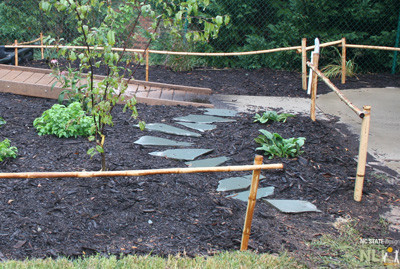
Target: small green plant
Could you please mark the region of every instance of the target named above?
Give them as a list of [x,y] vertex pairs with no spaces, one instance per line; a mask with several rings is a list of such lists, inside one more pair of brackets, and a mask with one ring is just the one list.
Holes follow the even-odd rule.
[[277,112],[273,111],[265,111],[262,116],[259,113],[255,114],[254,118],[254,122],[259,122],[264,124],[270,121],[285,122],[286,122],[288,117],[296,117],[292,114],[286,113],[278,114]]
[[6,122],[1,116],[0,119],[0,127],[6,124]]
[[35,119],[33,123],[34,126],[37,130],[39,135],[47,135],[45,134],[55,135],[59,137],[66,137],[89,136],[94,134],[94,121],[92,117],[86,115],[81,106],[80,102],[73,102],[67,107],[63,105],[57,104],[53,105],[51,109],[46,110],[41,117]]
[[262,146],[255,149],[258,150],[264,151],[264,155],[269,156],[269,160],[276,156],[286,158],[292,158],[297,156],[304,152],[300,150],[305,142],[305,138],[303,137],[284,139],[279,134],[275,133],[271,133],[265,130],[261,129],[262,130],[258,130],[263,134],[255,138],[255,143],[256,142]]
[[6,139],[1,142],[0,143],[0,162],[4,161],[7,158],[16,158],[18,152],[17,147],[13,146],[12,147],[9,139]]

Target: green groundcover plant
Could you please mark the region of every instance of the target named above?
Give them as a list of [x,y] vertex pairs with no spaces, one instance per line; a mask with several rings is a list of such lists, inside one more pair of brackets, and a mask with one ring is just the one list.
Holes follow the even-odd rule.
[[39,135],[55,135],[61,138],[62,137],[69,138],[67,137],[88,136],[93,135],[94,131],[94,122],[92,117],[86,115],[81,106],[80,102],[74,102],[67,106],[62,105],[58,104],[53,105],[51,109],[46,110],[41,117],[35,119],[33,123],[34,126],[37,130]]
[[277,112],[273,111],[266,111],[261,115],[257,113],[254,117],[254,122],[266,123],[270,121],[285,122],[286,122],[288,117],[296,117],[292,114],[286,113],[278,114]]
[[6,122],[1,116],[0,119],[0,127],[6,124]]
[[257,150],[264,151],[264,155],[269,156],[269,160],[276,156],[286,158],[292,158],[297,156],[304,152],[299,149],[304,145],[305,141],[304,137],[293,138],[285,139],[277,133],[271,133],[265,130],[261,129],[262,130],[258,130],[263,134],[255,138],[255,143],[256,142],[262,146],[255,149]]
[[16,158],[18,151],[17,147],[13,146],[11,146],[11,143],[9,139],[5,139],[1,142],[0,143],[0,162],[4,161],[7,158]]

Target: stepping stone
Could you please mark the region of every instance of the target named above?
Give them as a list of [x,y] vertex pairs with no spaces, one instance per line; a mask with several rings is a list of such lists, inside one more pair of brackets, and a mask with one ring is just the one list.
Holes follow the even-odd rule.
[[[273,195],[274,191],[274,187],[267,187],[263,188],[260,188],[258,189],[256,199],[258,199],[263,198],[268,196]],[[228,198],[232,198],[237,199],[242,201],[247,202],[249,197],[250,191],[244,191],[242,192],[228,196],[226,197]]]
[[227,119],[225,118],[207,115],[197,115],[191,114],[187,116],[174,118],[174,120],[179,121],[191,122],[204,123],[227,122],[232,122],[236,121],[232,119]]
[[150,155],[157,156],[167,157],[168,158],[180,160],[185,160],[190,161],[188,160],[193,160],[200,156],[210,152],[214,150],[212,149],[170,149],[165,151],[159,152],[153,152],[149,153]]
[[307,201],[299,200],[281,200],[263,199],[266,201],[283,213],[293,213],[314,212],[322,212],[316,208],[316,206],[311,203]]
[[[219,181],[219,185],[218,186],[217,191],[230,191],[247,189],[251,184],[252,179],[252,175],[246,175],[248,176],[238,177],[232,177],[224,179]],[[260,175],[260,179],[266,178],[264,176]]]
[[196,161],[190,162],[189,162],[184,163],[190,167],[214,167],[219,165],[225,162],[231,158],[225,157],[215,157],[217,158],[212,158],[204,159]]
[[204,114],[209,115],[217,116],[228,117],[233,117],[237,115],[238,113],[238,112],[234,110],[224,109],[220,109],[206,108]]
[[144,136],[142,137],[133,143],[138,144],[144,146],[170,146],[174,147],[185,146],[185,147],[193,145],[191,144],[193,143],[185,142],[181,142],[169,139],[162,138],[151,136]]
[[[200,137],[202,135],[197,133],[186,130],[172,126],[166,124],[158,123],[148,123],[150,124],[146,124],[145,129],[151,131],[157,131],[169,134],[171,134],[183,136]],[[139,125],[134,125],[137,127],[139,127]]]
[[198,123],[184,122],[176,122],[179,124],[189,128],[194,129],[201,132],[208,131],[215,129],[218,126],[214,125],[202,123]]

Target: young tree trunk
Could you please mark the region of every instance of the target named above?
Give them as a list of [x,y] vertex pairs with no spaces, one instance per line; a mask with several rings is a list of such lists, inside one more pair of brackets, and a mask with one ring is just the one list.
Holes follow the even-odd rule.
[[107,171],[106,164],[106,159],[105,152],[104,152],[102,153],[101,154],[101,167],[102,165],[101,171]]

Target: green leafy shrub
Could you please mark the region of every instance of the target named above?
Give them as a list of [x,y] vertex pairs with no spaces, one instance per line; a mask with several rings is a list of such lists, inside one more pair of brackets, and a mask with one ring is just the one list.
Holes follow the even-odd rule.
[[286,113],[278,114],[277,112],[273,111],[265,111],[261,117],[261,115],[257,113],[254,117],[254,122],[266,123],[269,121],[286,122],[287,118],[290,117],[296,117],[292,114]]
[[63,105],[57,104],[53,105],[51,109],[46,110],[41,117],[35,119],[33,123],[34,126],[37,130],[39,135],[43,135],[50,134],[55,135],[59,137],[66,137],[89,136],[94,133],[94,122],[92,118],[86,115],[81,106],[79,102],[73,102],[67,107]]
[[0,162],[4,161],[7,158],[16,158],[18,152],[17,147],[13,146],[12,147],[9,139],[6,139],[1,142],[0,143]]
[[303,137],[284,139],[279,134],[275,133],[271,133],[265,130],[259,130],[262,134],[255,138],[255,143],[256,142],[262,146],[255,149],[258,150],[264,151],[264,155],[269,156],[269,160],[276,156],[286,158],[292,158],[297,156],[304,152],[300,150],[305,142],[305,138]]

